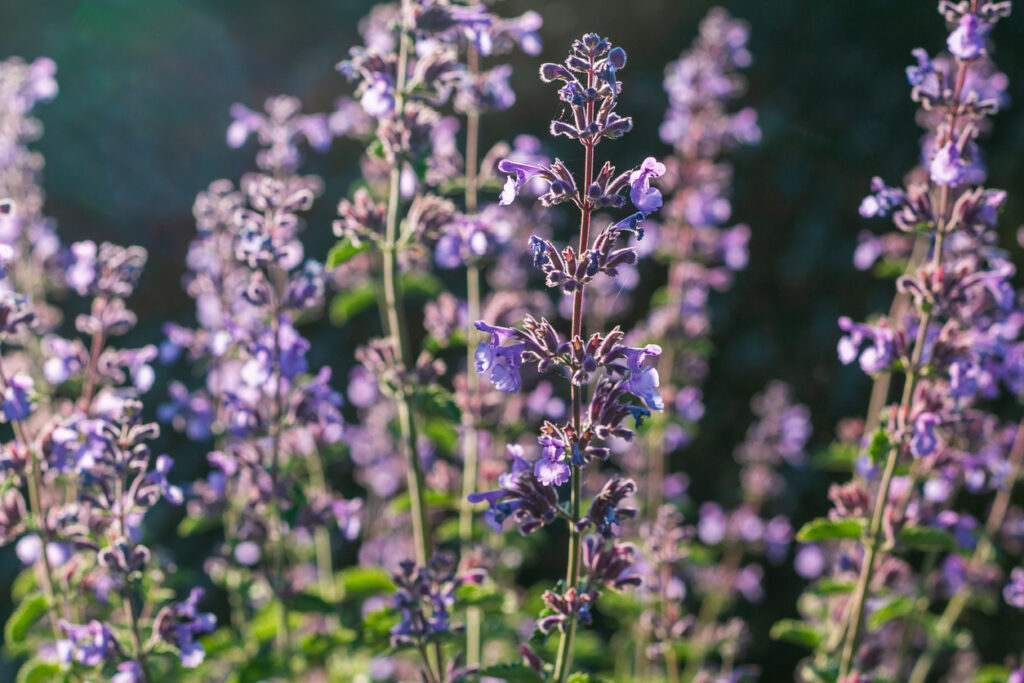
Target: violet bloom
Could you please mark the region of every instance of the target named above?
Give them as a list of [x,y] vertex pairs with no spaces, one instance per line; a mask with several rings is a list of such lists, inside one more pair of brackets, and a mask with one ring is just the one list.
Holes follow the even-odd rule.
[[949,141],[935,153],[929,165],[930,178],[937,184],[954,187],[963,183],[966,179],[968,168],[955,142]]
[[970,60],[982,56],[985,52],[985,43],[984,34],[978,16],[967,12],[960,19],[958,27],[950,34],[947,40],[947,45],[950,53],[962,60]]
[[1011,572],[1011,580],[1005,587],[1003,591],[1004,600],[1009,605],[1018,609],[1024,609],[1024,568],[1020,567],[1016,567]]
[[501,193],[499,205],[506,206],[512,203],[523,186],[534,178],[541,176],[546,172],[543,168],[527,164],[515,162],[508,159],[504,159],[498,163],[498,170],[504,173],[514,174],[508,177]]
[[934,453],[939,443],[934,430],[939,424],[941,419],[936,413],[924,412],[916,417],[913,427],[913,434],[910,444],[910,452],[916,457],[926,457]]
[[658,189],[650,187],[650,178],[658,178],[664,175],[666,168],[664,164],[658,161],[653,157],[647,157],[639,167],[631,173],[629,178],[630,186],[630,198],[635,207],[646,216],[660,209],[663,201],[661,193]]
[[661,346],[650,344],[641,349],[626,347],[623,351],[626,356],[628,368],[631,372],[626,384],[628,390],[643,400],[650,409],[660,411],[664,409],[664,403],[658,391],[659,381],[658,371],[652,366],[644,366],[645,360],[649,357],[655,357],[661,354]]
[[34,382],[31,377],[19,374],[9,378],[3,394],[2,413],[5,421],[18,421],[26,419],[32,413],[32,404],[35,397]]
[[513,338],[517,332],[513,329],[488,325],[482,321],[476,321],[475,326],[480,330],[491,334],[490,341],[481,342],[475,352],[475,366],[477,373],[489,379],[495,387],[504,393],[516,393],[522,384],[519,369],[522,364],[522,353],[526,346],[523,342],[502,346],[503,342]]
[[545,486],[560,486],[570,479],[570,468],[565,460],[566,446],[560,441],[547,436],[542,436],[539,440],[543,448],[541,457],[535,465],[534,474],[538,481]]

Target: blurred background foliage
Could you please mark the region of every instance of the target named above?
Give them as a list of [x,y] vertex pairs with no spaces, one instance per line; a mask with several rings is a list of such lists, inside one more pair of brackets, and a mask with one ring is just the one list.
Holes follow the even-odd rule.
[[[674,464],[690,474],[698,500],[735,493],[732,451],[750,422],[749,398],[774,377],[791,383],[799,400],[812,407],[816,446],[828,444],[838,418],[864,412],[869,386],[857,368],[841,368],[835,357],[838,315],[862,316],[889,308],[893,284],[854,270],[851,259],[859,230],[885,228],[859,218],[856,208],[874,174],[895,183],[916,161],[919,134],[903,70],[917,44],[937,52],[945,36],[933,0],[725,0],[718,3],[752,25],[750,87],[745,103],[758,109],[765,139],[737,156],[733,217],[752,226],[751,263],[729,294],[715,298],[714,338],[717,349],[705,395],[708,410],[699,439]],[[159,342],[162,321],[190,321],[194,304],[179,286],[187,244],[195,231],[190,209],[195,195],[217,177],[237,178],[252,167],[252,148],[231,152],[223,142],[233,101],[259,109],[267,96],[283,93],[299,96],[308,112],[332,110],[335,98],[352,90],[333,67],[358,40],[357,23],[373,3],[367,0],[5,0],[0,3],[0,55],[51,56],[58,64],[59,97],[36,110],[47,131],[36,147],[46,156],[47,213],[57,219],[62,240],[103,239],[146,246],[151,259],[133,303],[141,319],[135,342]],[[522,132],[543,136],[559,107],[552,90],[534,77],[540,61],[560,60],[572,39],[587,30],[606,35],[630,53],[621,109],[634,117],[634,133],[606,151],[624,164],[667,151],[656,134],[668,100],[661,89],[663,69],[694,37],[698,21],[713,3],[687,0],[634,0],[624,3],[571,0],[499,2],[498,13],[512,16],[531,8],[543,13],[544,52],[539,59],[513,55],[518,102],[510,111],[484,118],[484,146]],[[1015,233],[1024,219],[1024,196],[1017,185],[1024,174],[1024,106],[1013,104],[997,117],[995,134],[986,142],[990,185],[1009,190],[1002,242],[1020,256]],[[327,155],[310,158],[305,170],[323,176],[327,189],[309,217],[307,254],[321,259],[330,243],[334,206],[358,175],[358,144],[340,139]],[[324,321],[305,331],[313,343],[311,362],[334,364],[340,389],[352,362],[353,345],[374,332],[359,318],[346,330]],[[772,620],[792,614],[800,584],[788,566],[768,570],[768,602],[749,616],[755,634],[766,634]],[[1019,13],[997,27],[995,60],[1011,78],[1010,97],[1024,103],[1022,21]],[[825,475],[809,473],[790,483],[789,513],[797,524],[825,510]],[[151,529],[185,571],[198,571],[205,548],[172,539],[179,512],[167,510]],[[765,680],[788,680],[799,651],[758,637],[750,657],[763,667]],[[176,457],[178,478],[186,482],[203,472],[206,454],[168,432],[162,447]],[[8,584],[18,569],[11,552],[0,562],[0,583]],[[569,160],[578,152],[555,146]]]

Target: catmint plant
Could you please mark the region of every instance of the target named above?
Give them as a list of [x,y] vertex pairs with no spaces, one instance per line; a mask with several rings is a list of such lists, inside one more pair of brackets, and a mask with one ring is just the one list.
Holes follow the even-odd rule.
[[[322,152],[351,124],[324,114],[302,114],[297,98],[282,96],[267,99],[263,114],[235,104],[227,137],[228,145],[238,148],[254,135],[260,147],[255,159],[259,171],[244,175],[237,189],[232,182],[219,179],[197,197],[194,207],[198,233],[188,252],[185,286],[196,301],[198,328],[192,330],[169,323],[160,353],[166,363],[183,355],[205,374],[205,385],[191,392],[179,381],[170,385],[170,401],[160,408],[161,417],[200,443],[214,444],[207,457],[212,473],[193,486],[188,499],[189,526],[196,529],[212,523],[223,527],[223,545],[206,562],[207,573],[230,594],[233,636],[247,643],[234,654],[253,657],[250,624],[256,614],[279,614],[276,638],[284,672],[297,673],[296,639],[337,627],[329,622],[306,619],[293,634],[290,613],[313,597],[329,604],[338,599],[333,554],[338,543],[356,538],[361,526],[360,500],[346,500],[330,488],[326,459],[343,439],[342,398],[331,386],[331,369],[311,370],[306,357],[311,345],[295,328],[323,305],[326,278],[321,263],[304,257],[301,216],[323,190],[319,177],[299,175],[302,143]],[[239,666],[240,662],[228,660],[212,667]]]
[[[1019,396],[1020,299],[1009,280],[1015,270],[996,243],[996,219],[1006,193],[982,187],[986,174],[976,139],[990,127],[989,119],[1005,102],[1006,79],[989,60],[992,27],[1010,11],[1010,2],[975,1],[939,3],[939,11],[950,27],[946,53],[935,57],[919,47],[907,72],[914,100],[921,104],[922,166],[909,174],[905,187],[890,187],[877,177],[859,210],[863,217],[889,217],[904,233],[921,235],[922,248],[864,248],[858,249],[858,266],[867,266],[876,256],[906,257],[906,271],[896,283],[908,302],[906,308],[894,306],[892,316],[864,324],[841,317],[840,361],[859,364],[864,373],[903,375],[901,399],[872,415],[854,480],[829,492],[834,507],[829,517],[807,524],[797,537],[806,541],[846,538],[854,540],[827,549],[823,559],[832,563],[831,571],[800,604],[812,624],[780,627],[781,638],[802,630],[815,645],[815,656],[804,663],[806,675],[828,676],[847,683],[875,675],[920,683],[926,680],[972,596],[993,590],[995,547],[1008,514],[1010,491],[1019,474],[1021,451],[1015,429],[991,412],[991,402],[1004,391]],[[995,493],[984,523],[957,507],[968,499]],[[920,568],[906,557],[914,551],[923,551],[927,560]],[[923,607],[933,603],[944,606],[938,616]],[[882,406],[887,402],[888,383],[880,391]]]
[[[197,611],[203,590],[193,587],[184,601],[176,601],[163,565],[143,542],[142,519],[160,499],[181,504],[182,492],[167,480],[173,461],[168,455],[153,456],[146,442],[158,435],[157,425],[143,423],[140,396],[153,387],[156,346],[116,349],[111,342],[134,328],[137,319],[125,303],[134,291],[146,259],[145,249],[84,241],[62,248],[51,221],[42,214],[44,198],[39,176],[44,160],[28,146],[41,132],[40,124],[30,114],[35,103],[53,98],[57,91],[54,62],[42,57],[29,64],[13,58],[0,64],[0,193],[14,199],[2,201],[3,346],[0,350],[0,383],[3,421],[11,425],[12,440],[4,446],[3,541],[15,544],[16,555],[27,567],[22,598],[6,629],[6,645],[14,653],[34,654],[19,675],[37,680],[110,674],[116,682],[148,681],[199,665],[205,655],[197,638],[213,629],[214,617]],[[47,296],[61,289],[85,297],[86,311],[73,320],[79,337],[65,338],[60,311],[47,303]],[[36,634],[35,622],[46,616],[49,635]]]
[[[500,327],[478,320],[475,327],[490,336],[476,348],[475,369],[502,392],[515,393],[521,388],[523,363],[536,364],[538,372],[559,374],[570,384],[571,408],[567,422],[545,422],[538,438],[539,456],[528,455],[520,445],[509,449],[513,468],[499,482],[500,489],[472,495],[471,502],[488,502],[487,520],[497,532],[510,517],[524,536],[562,517],[568,522],[570,535],[566,580],[544,594],[546,609],[536,624],[543,635],[558,630],[561,636],[551,677],[556,681],[566,681],[571,670],[573,642],[577,626],[590,624],[592,607],[603,588],[618,589],[639,582],[633,572],[634,548],[615,539],[620,523],[636,514],[627,499],[636,491],[634,481],[615,476],[606,481],[583,513],[583,475],[587,467],[608,459],[610,438],[632,439],[633,425],[663,407],[656,370],[646,362],[660,354],[659,346],[628,347],[619,328],[585,337],[582,327],[585,287],[597,277],[616,277],[618,266],[636,262],[636,250],[618,243],[625,235],[643,235],[642,220],[662,205],[661,193],[651,183],[664,173],[664,165],[649,157],[637,167],[618,174],[610,162],[595,168],[595,150],[600,140],[618,138],[632,129],[632,120],[615,112],[622,86],[616,74],[626,66],[626,51],[595,34],[587,34],[575,42],[564,64],[543,64],[540,72],[542,81],[563,83],[558,94],[571,113],[569,120],[552,120],[551,133],[578,141],[584,149],[583,174],[578,179],[561,160],[539,167],[507,159],[498,165],[508,175],[499,203],[509,205],[528,182],[536,178],[548,183],[539,201],[547,207],[570,202],[581,211],[578,245],[560,249],[550,240],[535,236],[529,240],[535,266],[545,274],[547,284],[573,299],[571,331],[560,335],[548,320],[527,316],[519,327]],[[637,211],[601,230],[595,239],[591,240],[591,218],[596,211],[625,207],[628,195]],[[570,492],[566,507],[559,502],[559,490],[566,485]],[[532,653],[527,659],[535,667],[541,663]],[[592,532],[584,544],[583,533]]]
[[709,302],[713,293],[728,290],[736,273],[747,267],[750,230],[744,223],[725,228],[733,213],[729,198],[733,168],[722,156],[738,146],[756,144],[760,138],[756,112],[748,108],[732,111],[732,105],[744,93],[746,84],[741,72],[753,61],[746,47],[750,28],[720,8],[713,8],[701,22],[695,43],[666,68],[664,86],[670,101],[660,132],[663,141],[672,146],[674,153],[665,160],[666,172],[660,187],[671,192],[657,224],[648,228],[654,256],[668,265],[667,284],[661,302],[652,306],[641,334],[656,340],[664,351],[656,362],[667,402],[675,409],[666,412],[666,422],[656,421],[657,429],[647,430],[647,495],[652,511],[658,507],[672,481],[666,481],[668,455],[691,442],[704,411],[701,387],[707,376],[707,357],[711,331]]

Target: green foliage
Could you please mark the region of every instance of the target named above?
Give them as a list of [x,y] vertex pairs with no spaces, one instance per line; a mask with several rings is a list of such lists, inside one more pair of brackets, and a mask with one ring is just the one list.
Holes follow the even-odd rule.
[[343,599],[350,600],[361,600],[376,595],[393,593],[396,587],[387,571],[380,567],[360,566],[344,570],[338,574],[337,580],[342,592]]
[[957,550],[958,546],[955,536],[944,530],[932,527],[910,526],[902,529],[898,535],[899,541],[905,546],[910,549],[926,551],[942,551],[951,552]]
[[822,639],[821,634],[810,625],[803,621],[791,619],[784,619],[774,624],[770,631],[770,637],[775,640],[805,647],[812,650],[818,647]]
[[329,313],[330,322],[339,326],[347,323],[353,318],[372,306],[377,301],[377,292],[373,285],[365,284],[340,292],[331,302]]
[[19,668],[15,683],[55,683],[67,680],[67,676],[62,672],[61,667],[58,663],[50,662],[44,662],[33,658],[28,661]]
[[897,596],[886,604],[872,612],[868,619],[868,624],[871,629],[877,629],[889,622],[905,617],[914,612],[916,602],[904,596]]
[[826,518],[818,518],[804,525],[797,534],[797,540],[801,542],[814,542],[832,540],[857,539],[862,536],[865,526],[864,519],[850,519],[834,520]]
[[36,593],[22,600],[11,615],[4,628],[4,640],[8,647],[20,651],[31,628],[37,622],[45,615],[49,606],[49,601],[42,593]]
[[531,669],[523,664],[500,664],[482,668],[479,672],[479,677],[487,677],[496,678],[509,683],[544,683],[544,679]]
[[369,242],[362,242],[358,244],[353,243],[351,239],[344,239],[336,244],[329,252],[326,259],[326,268],[331,269],[349,261],[356,256],[369,250],[370,246]]

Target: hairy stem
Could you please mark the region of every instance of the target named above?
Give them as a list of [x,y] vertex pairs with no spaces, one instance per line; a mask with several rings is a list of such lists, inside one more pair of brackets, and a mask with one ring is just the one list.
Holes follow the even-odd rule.
[[[576,588],[579,581],[581,534],[576,525],[580,518],[582,466],[571,465],[571,518],[566,581],[566,590]],[[577,253],[582,256],[589,247],[590,220],[593,207],[586,197],[586,191],[593,181],[595,141],[586,141],[584,145],[585,151],[583,188],[581,192],[581,218]],[[571,670],[572,653],[577,621],[573,615],[569,620],[560,638],[553,679],[554,683],[565,683]],[[582,426],[583,387],[572,383],[571,388],[573,438],[578,439]],[[583,286],[574,291],[571,341],[583,337]],[[588,87],[593,87],[593,58],[586,78]],[[587,103],[587,120],[592,122],[594,114],[594,103]]]

